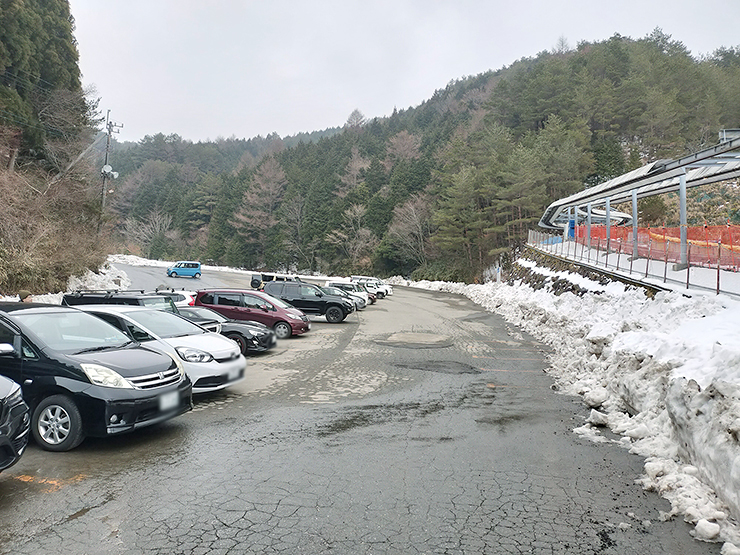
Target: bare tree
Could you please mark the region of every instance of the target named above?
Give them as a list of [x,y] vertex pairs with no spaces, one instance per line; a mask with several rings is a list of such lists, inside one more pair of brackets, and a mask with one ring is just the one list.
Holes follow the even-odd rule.
[[346,128],[354,129],[358,129],[364,125],[366,121],[365,117],[359,109],[355,109],[349,116],[345,125]]
[[387,148],[387,155],[384,164],[388,170],[392,167],[394,163],[405,160],[413,160],[421,158],[420,148],[421,144],[421,140],[418,136],[411,134],[404,130],[389,139],[389,144]]
[[370,266],[370,256],[377,246],[379,241],[373,232],[367,228],[363,227],[362,222],[366,209],[363,205],[354,204],[343,213],[343,223],[342,228],[329,233],[326,238],[329,243],[339,246],[348,258],[351,266],[357,269]]
[[170,229],[172,221],[172,217],[158,209],[149,213],[145,220],[138,220],[132,217],[128,218],[124,225],[124,234],[126,238],[142,247],[150,258],[152,247],[155,240],[165,238],[167,233]]
[[287,178],[278,161],[273,156],[265,159],[256,172],[251,186],[244,194],[240,207],[233,216],[231,223],[242,235],[249,236],[261,233],[277,224],[276,211],[283,196],[287,185]]
[[428,241],[432,228],[431,220],[432,212],[429,200],[423,195],[414,195],[402,205],[398,206],[394,209],[392,221],[388,233],[403,256],[421,265],[425,264],[427,260]]
[[344,174],[340,176],[341,185],[337,188],[337,195],[341,198],[346,197],[349,192],[356,188],[359,183],[359,179],[361,172],[370,166],[370,161],[360,156],[358,147],[352,147],[350,160],[346,166]]

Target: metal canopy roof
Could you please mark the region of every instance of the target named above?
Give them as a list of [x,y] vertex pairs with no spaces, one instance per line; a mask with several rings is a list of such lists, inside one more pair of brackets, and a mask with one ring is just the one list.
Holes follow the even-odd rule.
[[567,223],[570,209],[589,204],[605,204],[607,199],[612,203],[624,202],[631,199],[633,190],[636,190],[637,199],[679,190],[680,176],[685,173],[686,177],[686,188],[695,187],[740,177],[740,136],[721,142],[715,146],[675,160],[663,160],[657,161],[570,196],[552,203],[545,211],[539,223],[540,227],[551,229],[562,229]]

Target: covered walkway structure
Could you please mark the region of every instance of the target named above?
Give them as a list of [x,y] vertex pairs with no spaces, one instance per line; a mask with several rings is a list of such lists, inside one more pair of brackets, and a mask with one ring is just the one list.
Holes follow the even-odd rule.
[[[690,234],[687,224],[686,193],[688,188],[737,179],[740,175],[740,130],[725,130],[720,132],[720,141],[717,145],[678,159],[657,161],[575,194],[552,203],[545,211],[539,222],[541,228],[557,232],[554,236],[533,231],[530,235],[530,243],[548,244],[559,243],[570,237],[590,251],[595,247],[597,252],[608,261],[610,253],[627,253],[631,261],[647,259],[646,277],[652,260],[664,262],[666,269],[669,261],[673,263],[672,271],[687,270],[692,263],[735,271],[740,263],[740,226],[717,226],[692,229]],[[638,228],[638,199],[676,191],[679,196],[680,228]],[[631,201],[632,215],[612,210],[613,205]],[[665,267],[661,273],[668,274]]]

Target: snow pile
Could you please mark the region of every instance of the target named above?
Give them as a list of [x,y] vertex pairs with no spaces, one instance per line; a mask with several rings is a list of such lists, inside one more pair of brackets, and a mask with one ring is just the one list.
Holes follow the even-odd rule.
[[425,281],[410,282],[397,277],[389,280],[392,284],[463,294],[478,304],[501,315],[554,349],[548,370],[560,391],[579,395],[592,410],[585,424],[574,431],[595,441],[610,442],[598,430],[606,426],[623,438],[618,443],[645,458],[645,473],[639,483],[671,501],[672,509],[665,519],[679,514],[695,525],[694,536],[703,541],[724,541],[723,554],[740,553],[740,530],[731,514],[740,516],[740,302],[724,296],[708,295],[685,296],[679,292],[660,292],[652,300],[641,290],[629,288],[618,282],[602,285],[570,272],[555,272],[524,259],[517,263],[551,279],[567,279],[590,292],[579,296],[567,292],[557,296],[545,288],[535,289],[521,282],[511,285],[493,282],[480,285]]

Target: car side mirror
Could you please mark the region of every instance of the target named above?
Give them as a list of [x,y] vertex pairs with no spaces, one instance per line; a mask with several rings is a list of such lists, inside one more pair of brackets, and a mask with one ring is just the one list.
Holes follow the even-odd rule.
[[4,344],[0,344],[0,356],[17,356],[18,354],[14,347],[11,344],[7,343],[2,343]]

